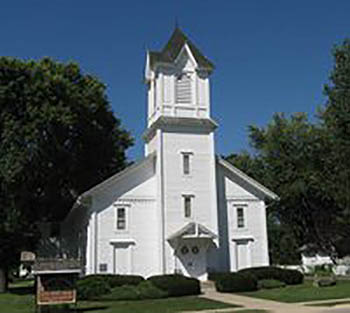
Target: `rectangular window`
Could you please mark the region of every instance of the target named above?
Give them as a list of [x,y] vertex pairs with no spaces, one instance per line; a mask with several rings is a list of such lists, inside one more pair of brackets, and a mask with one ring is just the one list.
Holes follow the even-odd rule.
[[239,228],[243,228],[245,227],[244,210],[243,208],[237,208],[237,227]]
[[190,218],[192,215],[192,197],[190,196],[185,196],[183,197],[184,201],[184,214],[185,218]]
[[99,271],[102,272],[107,272],[107,264],[105,263],[100,263],[99,266]]
[[183,174],[185,175],[189,175],[190,173],[190,155],[188,154],[183,154]]
[[117,230],[125,230],[126,228],[126,209],[124,208],[117,208],[117,217],[116,226]]

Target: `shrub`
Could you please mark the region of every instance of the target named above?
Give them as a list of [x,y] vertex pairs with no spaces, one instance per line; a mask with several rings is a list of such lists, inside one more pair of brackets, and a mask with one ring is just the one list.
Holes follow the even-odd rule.
[[229,273],[230,272],[209,272],[208,275],[208,280],[215,281],[223,277]]
[[320,287],[328,287],[336,285],[336,281],[337,280],[333,279],[322,278],[317,281],[317,286]]
[[116,287],[112,289],[111,293],[104,295],[103,295],[98,299],[109,300],[139,300],[140,298],[138,291],[136,286],[127,285],[123,285],[125,286]]
[[108,278],[107,279],[109,283],[112,288],[127,285],[136,286],[140,284],[145,279],[141,276],[137,275],[107,275]]
[[287,285],[283,282],[278,280],[272,279],[264,279],[259,281],[258,282],[258,288],[261,289],[268,289],[281,288],[286,286]]
[[326,277],[333,276],[333,266],[330,264],[323,264],[321,265],[315,265],[313,269],[313,274],[318,277]]
[[143,281],[137,286],[127,285],[116,287],[112,289],[111,293],[102,296],[98,299],[109,300],[129,300],[152,299],[159,299],[167,297],[169,295],[165,291],[161,290],[153,285],[151,281]]
[[261,267],[247,268],[239,271],[239,273],[249,273],[253,275],[257,278],[257,280],[269,279],[273,279],[281,281],[288,285],[294,285],[303,283],[304,278],[303,274],[296,270],[284,269],[275,267],[271,267],[267,266],[265,267]]
[[168,293],[158,288],[150,281],[143,281],[136,287],[140,297],[140,299],[157,299],[164,298],[168,297]]
[[248,273],[228,273],[224,275],[223,275],[215,281],[215,284],[217,291],[222,292],[236,292],[253,291],[257,290],[257,279],[252,275]]
[[102,278],[88,277],[90,278],[85,278],[78,281],[77,282],[77,291],[78,299],[83,300],[91,300],[108,293],[112,290],[109,284],[106,280],[100,279]]
[[166,292],[170,297],[174,296],[195,295],[200,294],[200,284],[198,280],[194,278],[190,278],[177,274],[172,274],[168,275],[159,275],[148,278],[148,281],[152,282],[154,286]]

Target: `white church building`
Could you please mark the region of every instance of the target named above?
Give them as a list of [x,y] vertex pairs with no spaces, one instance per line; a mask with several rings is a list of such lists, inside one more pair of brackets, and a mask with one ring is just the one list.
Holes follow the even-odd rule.
[[147,128],[144,133],[145,145],[145,158],[99,184],[81,195],[62,226],[63,245],[68,256],[82,258],[85,274],[105,273],[138,274],[146,277],[157,274],[180,273],[206,281],[208,272],[236,271],[242,268],[269,265],[265,199],[276,198],[275,194],[215,154],[214,132],[218,125],[210,116],[210,75],[215,67],[195,46],[180,29],[176,28],[168,42],[160,52],[147,52],[145,71],[145,82],[147,86],[148,100]]

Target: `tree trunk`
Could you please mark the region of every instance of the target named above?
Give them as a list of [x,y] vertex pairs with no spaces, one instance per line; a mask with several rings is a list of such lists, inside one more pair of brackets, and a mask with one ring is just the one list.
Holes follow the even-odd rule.
[[7,269],[3,268],[0,268],[0,293],[5,293],[7,291],[8,287],[8,276]]

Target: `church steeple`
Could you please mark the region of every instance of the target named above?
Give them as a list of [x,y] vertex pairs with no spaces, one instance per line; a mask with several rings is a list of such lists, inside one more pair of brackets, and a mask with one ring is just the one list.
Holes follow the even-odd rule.
[[147,52],[147,56],[145,74],[145,81],[148,86],[148,118],[147,125],[149,129],[160,117],[210,119],[209,77],[214,69],[213,63],[207,58],[200,51],[177,26],[169,40],[161,51],[151,51]]

